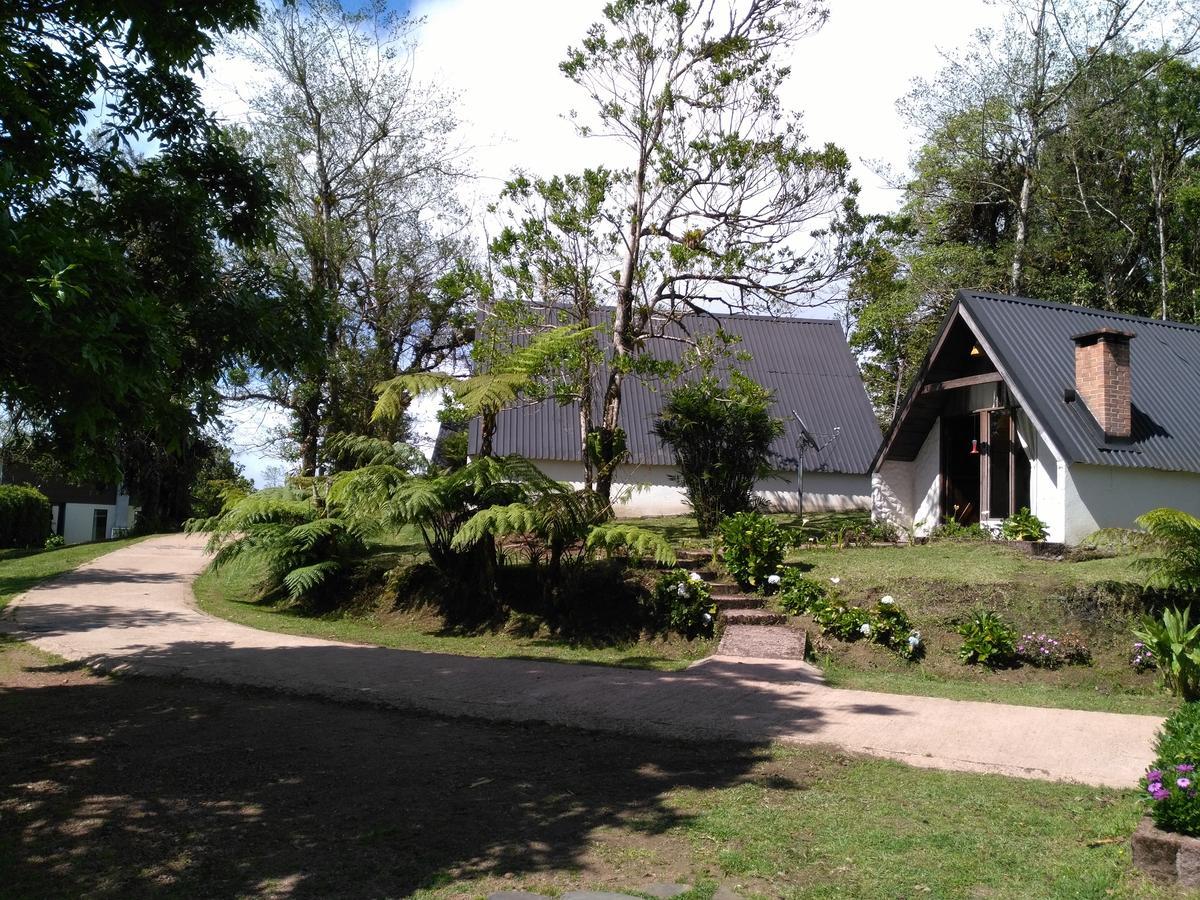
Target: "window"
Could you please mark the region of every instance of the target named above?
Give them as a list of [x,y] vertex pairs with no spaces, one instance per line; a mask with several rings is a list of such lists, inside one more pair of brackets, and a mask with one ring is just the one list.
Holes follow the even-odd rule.
[[983,431],[988,437],[986,453],[982,462],[984,489],[981,493],[988,503],[983,518],[1003,520],[1030,503],[1030,486],[1031,464],[1017,434],[1015,414],[1010,410],[989,410],[979,413],[983,419]]

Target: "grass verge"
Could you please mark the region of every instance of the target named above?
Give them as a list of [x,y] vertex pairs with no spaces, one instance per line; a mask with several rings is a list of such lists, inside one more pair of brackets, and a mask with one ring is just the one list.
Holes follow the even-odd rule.
[[76,545],[48,551],[0,551],[0,609],[4,608],[12,598],[30,589],[40,583],[69,571],[100,556],[146,539],[144,536],[103,542]]
[[218,569],[204,572],[193,585],[199,608],[218,617],[263,630],[404,649],[482,657],[528,659],[669,671],[683,668],[713,652],[713,641],[701,640],[689,641],[676,637],[615,644],[590,644],[566,641],[541,631],[529,636],[510,630],[457,633],[445,629],[437,613],[425,608],[361,615],[338,612],[316,617],[286,605],[257,602],[259,576],[253,565],[240,559]]

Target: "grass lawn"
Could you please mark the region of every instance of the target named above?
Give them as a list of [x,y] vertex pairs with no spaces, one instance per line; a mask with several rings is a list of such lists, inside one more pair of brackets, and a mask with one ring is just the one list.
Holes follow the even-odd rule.
[[104,542],[82,544],[49,551],[30,551],[0,550],[0,609],[4,608],[11,599],[41,582],[71,570],[88,561],[144,539],[137,537]]
[[484,657],[501,657],[667,670],[681,669],[713,652],[712,640],[689,641],[676,637],[614,644],[606,643],[589,644],[569,642],[540,631],[530,635],[518,628],[462,634],[447,631],[435,611],[425,608],[360,612],[343,611],[322,616],[307,615],[286,604],[266,604],[254,601],[258,593],[259,575],[252,563],[238,560],[216,571],[207,571],[195,582],[194,589],[200,607],[213,615],[265,630],[406,649]]
[[747,898],[1001,897],[1006,898],[1169,898],[1185,896],[1146,881],[1129,868],[1128,838],[1141,812],[1134,792],[924,770],[815,747],[796,748],[672,741],[432,717],[257,691],[151,679],[107,679],[48,659],[25,644],[0,645],[0,891],[12,897],[254,896],[392,896],[477,898],[495,890],[531,890],[555,895],[577,889],[637,892],[652,882],[681,881],[696,886],[689,899],[709,898],[720,884]]
[[[994,543],[974,544],[937,543],[923,546],[803,550],[792,558],[818,580],[838,577],[843,598],[864,606],[889,593],[908,611],[928,647],[925,660],[912,664],[877,646],[846,643],[821,636],[813,623],[807,622],[818,658],[831,682],[845,687],[1022,704],[1165,715],[1175,702],[1158,689],[1154,673],[1135,673],[1128,663],[1136,612],[1132,588],[1140,579],[1130,556],[1072,562],[1032,558],[1013,548]],[[1092,651],[1093,665],[1047,670],[1026,666],[994,671],[960,663],[958,625],[980,607],[996,611],[1020,633],[1077,633]]]

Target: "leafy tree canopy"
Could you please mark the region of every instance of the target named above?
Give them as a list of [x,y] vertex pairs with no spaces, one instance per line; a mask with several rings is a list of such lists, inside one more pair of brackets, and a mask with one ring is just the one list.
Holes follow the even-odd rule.
[[252,257],[234,265],[227,251],[258,246],[269,238],[273,195],[263,166],[246,156],[203,109],[194,79],[218,34],[255,25],[259,12],[253,0],[219,0],[206,4],[18,0],[0,3],[0,314],[5,324],[5,352],[0,355],[0,413],[10,433],[44,436],[78,474],[116,476],[120,468],[117,444],[131,424],[163,449],[178,452],[219,409],[215,380],[233,365],[281,369],[306,350],[306,311],[267,265]]

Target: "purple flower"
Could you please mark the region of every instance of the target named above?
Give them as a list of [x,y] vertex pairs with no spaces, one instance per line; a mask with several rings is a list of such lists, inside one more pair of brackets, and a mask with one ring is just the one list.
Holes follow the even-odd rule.
[[1156,795],[1164,790],[1161,781],[1156,780],[1148,784],[1147,791],[1152,795]]
[[1151,796],[1155,800],[1159,801],[1167,799],[1170,795],[1169,791],[1164,789],[1160,789],[1160,790],[1153,792]]
[[1163,778],[1163,773],[1159,770],[1149,770],[1146,775],[1147,782],[1161,782]]
[[1190,764],[1180,764],[1175,767],[1177,772],[1183,773],[1187,772],[1191,772],[1195,770],[1195,766]]
[[1176,780],[1176,783],[1179,788],[1186,789],[1191,786],[1191,781],[1185,777],[1181,777]]

